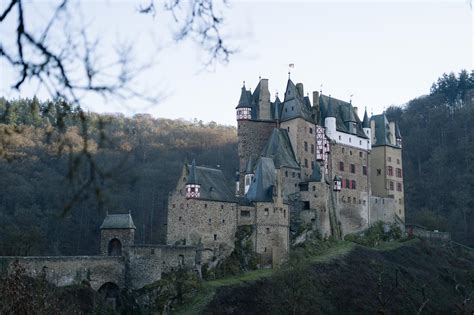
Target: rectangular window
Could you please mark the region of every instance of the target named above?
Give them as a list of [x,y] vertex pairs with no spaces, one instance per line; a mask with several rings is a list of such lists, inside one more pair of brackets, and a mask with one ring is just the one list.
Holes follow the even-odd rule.
[[268,216],[269,214],[269,209],[267,208],[265,208],[264,211],[265,216]]
[[309,129],[309,133],[312,134],[313,134],[313,128],[310,127]]
[[362,171],[363,171],[363,175],[367,175],[367,167],[365,166],[363,166]]
[[303,204],[303,210],[308,210],[310,209],[310,205],[309,201],[304,201]]
[[391,162],[391,157],[387,157],[387,161],[390,162]]
[[396,176],[400,178],[402,178],[402,170],[400,168],[396,168]]
[[351,182],[351,187],[352,189],[356,189],[356,182],[357,181],[353,180]]
[[344,171],[344,162],[340,161],[339,164],[339,169],[340,171]]
[[389,176],[393,176],[393,167],[392,166],[388,166],[388,171],[387,169],[388,175]]
[[399,166],[400,163],[400,159],[397,159],[396,161]]
[[250,211],[242,210],[241,211],[241,217],[250,217]]
[[214,234],[214,239],[216,242],[217,238],[217,234]]
[[304,149],[306,153],[308,150],[308,144],[305,140],[304,145]]
[[300,188],[300,191],[308,191],[309,186],[308,183],[301,183],[299,184]]
[[402,190],[402,184],[401,183],[397,183],[397,191],[401,192]]
[[351,183],[349,179],[347,179],[345,180],[346,184],[345,182],[346,188],[351,188]]
[[314,154],[314,144],[311,144],[311,153]]
[[306,158],[304,161],[304,165],[307,169],[308,165],[308,161]]
[[351,173],[355,173],[355,164],[351,164],[350,167],[350,171]]
[[269,234],[270,234],[270,228],[267,227],[266,229],[266,233]]
[[394,190],[394,184],[391,180],[389,183],[389,188],[390,190]]
[[311,168],[313,171],[314,167],[314,161],[311,161]]

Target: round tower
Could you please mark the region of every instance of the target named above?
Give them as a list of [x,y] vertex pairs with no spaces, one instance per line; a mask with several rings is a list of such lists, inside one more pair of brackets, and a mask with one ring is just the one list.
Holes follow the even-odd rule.
[[190,176],[189,174],[188,180],[185,186],[186,194],[186,198],[189,199],[196,199],[200,198],[200,193],[201,185],[198,183],[196,169],[195,160],[193,159],[190,171]]
[[241,93],[240,99],[237,107],[236,108],[236,115],[237,121],[246,120],[250,120],[252,116],[252,111],[251,100],[249,94],[249,93],[245,88],[245,81],[244,84],[242,88]]

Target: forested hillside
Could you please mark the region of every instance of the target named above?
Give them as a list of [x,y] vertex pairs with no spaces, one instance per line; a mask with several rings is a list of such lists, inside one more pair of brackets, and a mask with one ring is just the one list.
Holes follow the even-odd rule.
[[[86,114],[61,102],[42,102],[36,99],[0,100],[0,248],[0,255],[93,254],[98,252],[99,226],[106,212],[131,212],[137,226],[136,240],[141,243],[160,242],[164,238],[167,194],[173,189],[184,161],[196,158],[198,164],[221,167],[231,182],[238,166],[236,128],[210,122],[156,119],[148,115],[136,115],[130,118],[120,114],[100,115],[92,113]],[[455,240],[474,246],[474,104],[468,91],[474,88],[474,73],[463,72],[458,75],[444,75],[433,85],[430,94],[413,100],[403,106],[387,108],[387,117],[399,123],[403,139],[403,157],[407,221],[422,224],[432,229],[447,230],[453,233]]]
[[229,180],[233,180],[237,164],[236,128],[218,125],[213,122],[205,124],[201,121],[190,122],[182,120],[155,119],[148,115],[138,115],[128,118],[120,114],[107,115],[85,114],[63,103],[41,102],[36,99],[25,99],[9,101],[0,98],[0,220],[2,228],[0,232],[0,255],[93,254],[98,252],[99,226],[107,212],[131,212],[137,226],[136,237],[137,242],[162,242],[166,228],[165,205],[168,194],[175,186],[184,161],[195,158],[198,164],[222,168]]
[[456,240],[474,246],[474,89],[474,72],[469,73],[463,71],[459,74],[445,74],[434,83],[429,94],[412,100],[402,107],[389,107],[386,113],[389,119],[399,122],[403,140],[403,157],[405,190],[407,221],[422,224],[429,228],[450,231]]

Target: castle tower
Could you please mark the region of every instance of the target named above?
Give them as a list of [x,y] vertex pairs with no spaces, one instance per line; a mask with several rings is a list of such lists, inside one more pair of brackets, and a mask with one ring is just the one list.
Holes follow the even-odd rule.
[[249,92],[245,89],[245,84],[244,84],[241,91],[241,94],[238,105],[236,108],[236,115],[237,121],[244,120],[250,120],[252,117],[252,109],[251,100],[249,96]]
[[326,129],[326,133],[327,137],[333,140],[335,139],[336,135],[336,117],[333,105],[332,104],[330,96],[329,95],[328,107],[326,116],[324,124]]
[[368,148],[370,151],[371,147],[371,140],[372,142],[371,133],[371,129],[368,117],[367,110],[368,109],[365,109],[364,118],[363,117],[362,127],[364,132],[368,138]]
[[107,214],[100,228],[101,232],[100,251],[101,255],[116,256],[121,256],[128,246],[134,245],[134,235],[136,227],[135,226],[130,213],[127,214]]
[[200,191],[201,187],[197,180],[196,167],[195,160],[193,159],[191,167],[189,176],[185,186],[186,194],[186,198],[189,199],[199,199],[200,197]]

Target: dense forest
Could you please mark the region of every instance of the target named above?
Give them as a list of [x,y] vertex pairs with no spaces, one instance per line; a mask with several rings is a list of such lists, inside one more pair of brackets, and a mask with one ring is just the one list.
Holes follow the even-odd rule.
[[[94,254],[98,252],[99,226],[106,212],[131,212],[137,227],[136,240],[141,243],[163,242],[165,229],[167,194],[173,189],[184,162],[195,158],[198,164],[221,167],[231,182],[238,164],[236,128],[210,122],[161,119],[142,114],[127,118],[121,114],[106,114],[85,113],[62,102],[41,101],[36,98],[11,100],[0,99],[0,221],[3,227],[0,231],[0,255],[57,255]],[[429,94],[413,100],[402,106],[392,106],[385,111],[389,119],[399,122],[403,138],[403,155],[407,221],[422,224],[429,228],[450,231],[455,239],[466,244],[474,245],[474,121],[474,105],[469,90],[474,88],[474,74],[464,71],[459,74],[445,74],[434,83]]]
[[407,221],[421,224],[431,229],[446,230],[452,233],[454,239],[474,247],[474,72],[461,71],[458,75],[454,74],[443,74],[432,86],[429,94],[415,99],[400,107],[393,106],[387,109],[386,113],[389,119],[399,123],[403,139],[403,155],[405,190],[405,197]]
[[184,162],[195,158],[198,164],[222,168],[229,180],[233,180],[237,164],[236,128],[210,122],[158,119],[141,114],[129,118],[120,114],[98,115],[93,113],[85,114],[60,102],[41,102],[35,98],[8,101],[0,98],[0,220],[2,227],[0,234],[0,255],[98,254],[99,227],[107,211],[113,213],[131,213],[137,227],[136,240],[141,243],[154,243],[163,241],[166,229],[166,203],[168,194],[174,187]]

